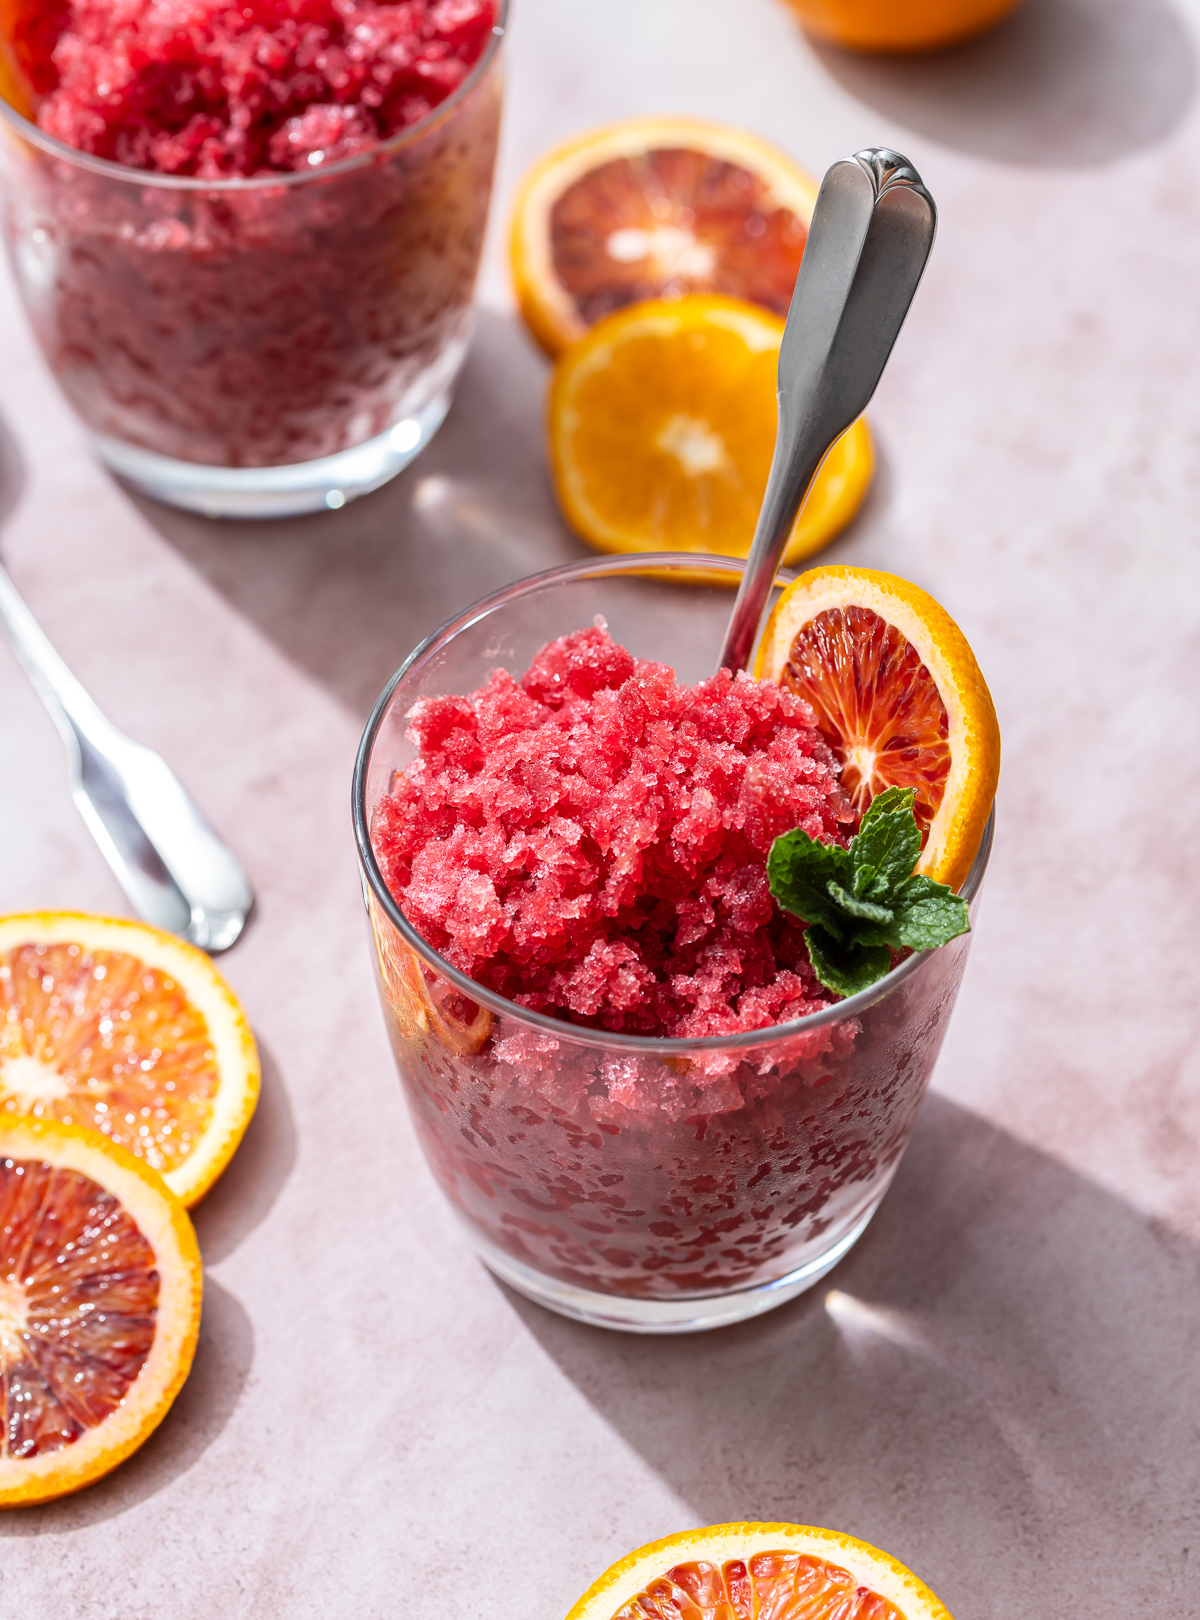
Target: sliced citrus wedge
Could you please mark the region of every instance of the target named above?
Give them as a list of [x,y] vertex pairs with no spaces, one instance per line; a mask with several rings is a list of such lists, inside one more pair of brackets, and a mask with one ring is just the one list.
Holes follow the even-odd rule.
[[191,1367],[200,1319],[203,1274],[195,1234],[183,1205],[145,1163],[93,1132],[55,1122],[0,1116],[0,1507],[31,1505],[78,1490],[108,1472],[141,1445],[165,1415]]
[[829,1530],[789,1524],[743,1523],[721,1525],[677,1534],[638,1549],[602,1575],[571,1610],[567,1620],[952,1620],[945,1607],[921,1581],[890,1555],[852,1537]]
[[[556,367],[549,400],[549,450],[555,485],[566,519],[582,538],[604,552],[677,550],[747,556],[770,468],[777,426],[776,373],[784,320],[756,306],[733,298],[694,295],[675,302],[646,302],[604,319],[565,354]],[[835,443],[819,472],[789,540],[784,563],[793,564],[830,541],[856,513],[870,481],[873,459],[866,423],[860,420]]]
[[943,608],[921,588],[889,574],[861,568],[829,566],[807,571],[785,589],[770,616],[758,650],[755,674],[785,685],[812,704],[820,731],[841,762],[843,786],[860,811],[875,795],[890,786],[915,789],[914,811],[924,839],[918,871],[957,890],[970,869],[996,792],[1000,757],[999,729],[991,696],[966,638]]
[[146,1161],[188,1206],[199,1200],[228,1163],[253,1112],[261,1079],[252,1031],[232,993],[204,953],[169,934],[137,922],[72,913],[37,913],[0,917],[0,1121],[20,1115],[85,1125]]
[[521,310],[539,344],[555,357],[600,318],[637,301],[712,291],[746,299],[784,315],[789,305],[817,193],[816,183],[782,152],[747,132],[693,118],[640,118],[588,132],[549,152],[525,176],[515,206],[511,239],[512,274]]
[[372,897],[368,904],[387,1008],[401,1024],[406,1039],[413,1040],[429,1034],[454,1054],[470,1055],[481,1049],[491,1029],[494,1017],[488,1009],[463,995],[428,968],[399,935]]

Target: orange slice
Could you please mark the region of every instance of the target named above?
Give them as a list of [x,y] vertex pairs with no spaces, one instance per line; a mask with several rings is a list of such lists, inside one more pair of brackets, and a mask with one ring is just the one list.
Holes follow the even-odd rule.
[[1000,732],[989,691],[965,637],[943,608],[919,587],[889,574],[861,568],[829,566],[807,571],[786,588],[770,616],[758,650],[754,673],[786,686],[811,703],[819,729],[842,764],[842,784],[858,809],[865,809],[875,795],[890,786],[916,789],[914,812],[923,834],[923,851],[916,870],[957,890],[970,870],[995,795],[1000,761]]
[[[694,295],[676,302],[645,302],[602,320],[558,361],[549,398],[549,451],[555,487],[566,518],[579,535],[601,551],[681,550],[747,556],[769,472],[777,426],[776,377],[784,320],[740,299]],[[791,565],[829,542],[858,510],[870,480],[874,460],[866,424],[861,419],[836,442],[819,472],[790,537],[784,561]]]
[[720,1525],[671,1536],[636,1550],[601,1576],[571,1610],[567,1620],[952,1620],[946,1608],[920,1580],[891,1556],[855,1538],[829,1530],[789,1524],[743,1523]]
[[85,1125],[146,1161],[188,1206],[199,1200],[223,1170],[239,1143],[257,1102],[260,1074],[254,1038],[235,997],[203,952],[168,934],[138,922],[72,913],[38,913],[0,918],[0,1122],[22,1115]]
[[526,175],[516,200],[511,237],[512,272],[519,306],[535,338],[553,358],[578,339],[600,318],[637,301],[709,291],[747,299],[783,315],[788,309],[818,189],[813,179],[775,147],[744,131],[690,118],[640,118],[588,132],[549,152]]
[[907,0],[903,6],[892,0],[787,0],[809,31],[835,44],[864,51],[903,54],[940,49],[965,40],[994,25],[1017,5],[1018,0]]
[[489,1009],[467,998],[427,967],[398,934],[372,897],[368,904],[387,1007],[400,1024],[403,1037],[409,1041],[431,1036],[455,1055],[470,1055],[480,1050],[492,1028],[493,1016]]
[[0,1507],[31,1505],[80,1489],[109,1471],[141,1445],[165,1415],[191,1367],[200,1319],[202,1274],[195,1234],[183,1205],[144,1163],[93,1132],[49,1121],[0,1116]]

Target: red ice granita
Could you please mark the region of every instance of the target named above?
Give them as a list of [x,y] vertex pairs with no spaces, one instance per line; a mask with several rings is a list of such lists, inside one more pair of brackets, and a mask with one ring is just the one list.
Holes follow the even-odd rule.
[[[538,647],[531,639],[561,595],[564,612],[597,598],[594,575],[617,573],[608,596],[684,596],[623,562],[580,565],[504,593],[439,634],[381,702],[363,740],[357,790],[360,845],[390,1038],[427,1158],[492,1270],[543,1302],[591,1320],[661,1329],[736,1319],[808,1287],[854,1242],[882,1197],[910,1133],[961,977],[969,935],[906,963],[847,1005],[816,981],[802,942],[803,923],[774,904],[764,869],[773,838],[797,825],[821,841],[847,842],[858,823],[806,703],[780,687],[727,673],[685,686],[666,665],[635,657],[599,624]],[[676,619],[632,621],[645,645],[686,648],[689,607]],[[497,663],[496,650],[529,647],[529,665]],[[485,677],[473,690],[452,681],[467,672]]]
[[[492,176],[500,103],[497,55],[503,0],[54,0],[9,0],[0,10],[6,26],[11,139],[1,143],[7,185],[6,238],[26,303],[54,372],[112,466],[169,499],[221,511],[223,489],[257,494],[247,510],[265,513],[341,500],[388,477],[423,444],[443,416],[463,353]],[[295,466],[342,456],[327,476],[254,478],[253,470]],[[158,461],[230,472],[203,479]]]

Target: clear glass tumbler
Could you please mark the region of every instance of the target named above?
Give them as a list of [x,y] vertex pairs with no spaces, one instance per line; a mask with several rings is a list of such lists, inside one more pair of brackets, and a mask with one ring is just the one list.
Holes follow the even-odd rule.
[[34,329],[52,370],[112,471],[155,498],[214,516],[271,517],[341,505],[391,478],[424,447],[445,416],[469,338],[473,292],[488,210],[501,108],[502,1],[491,40],[464,83],[425,118],[369,152],[310,171],[216,182],[141,171],[85,155],[46,135],[0,97],[0,181],[6,246]]
[[[965,967],[971,935],[909,958],[873,988],[807,1018],[735,1037],[684,1040],[609,1034],[532,1013],[473,983],[430,948],[408,922],[385,885],[370,842],[375,807],[416,752],[405,736],[408,712],[420,697],[474,691],[498,664],[521,673],[544,642],[604,617],[614,637],[640,656],[670,663],[687,683],[713,672],[731,605],[741,563],[707,558],[702,569],[675,554],[586,562],[521,581],[465,610],[418,646],[386,687],[363,734],[353,788],[354,822],[386,1021],[400,1076],[427,1160],[483,1260],[501,1279],[542,1304],[579,1320],[633,1331],[667,1333],[708,1329],[761,1313],[810,1288],[850,1249],[870,1221],[896,1169],[929,1082]],[[991,821],[963,891],[975,913],[991,843]]]

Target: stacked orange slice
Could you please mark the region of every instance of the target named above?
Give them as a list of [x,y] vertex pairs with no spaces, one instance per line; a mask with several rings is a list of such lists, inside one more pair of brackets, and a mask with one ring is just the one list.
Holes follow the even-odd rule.
[[0,1507],[29,1505],[87,1486],[129,1455],[161,1421],[188,1373],[197,1337],[201,1291],[200,1258],[186,1207],[208,1190],[235,1150],[256,1102],[260,1074],[253,1038],[235,998],[203,952],[140,923],[69,913],[41,913],[0,918]]

